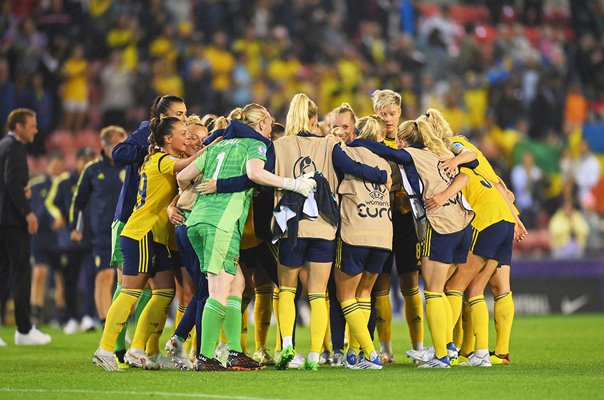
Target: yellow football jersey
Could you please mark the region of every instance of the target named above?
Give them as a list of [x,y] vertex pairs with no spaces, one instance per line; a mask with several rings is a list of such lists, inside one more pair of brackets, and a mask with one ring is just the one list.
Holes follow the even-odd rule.
[[244,230],[242,234],[240,245],[240,249],[243,250],[251,249],[259,245],[262,241],[255,235],[254,218],[254,209],[253,202],[250,206],[247,218],[244,226]]
[[174,166],[179,157],[160,152],[153,154],[141,169],[136,205],[121,234],[135,240],[139,240],[151,231],[153,235],[153,241],[165,245],[169,245],[169,237],[173,235],[171,232],[174,228],[168,219],[167,208],[177,192],[177,185],[174,170]]
[[481,231],[487,227],[501,221],[506,221],[512,223],[516,222],[508,205],[508,204],[494,185],[501,182],[489,162],[480,151],[466,139],[460,136],[455,136],[452,141],[453,152],[457,154],[465,147],[474,150],[478,155],[477,159],[480,164],[475,169],[463,168],[463,172],[470,177],[469,182],[461,192],[477,214],[472,223],[473,227],[479,231]]
[[384,140],[384,144],[385,144],[389,147],[394,149],[398,149],[397,142],[396,144],[396,139],[385,138]]

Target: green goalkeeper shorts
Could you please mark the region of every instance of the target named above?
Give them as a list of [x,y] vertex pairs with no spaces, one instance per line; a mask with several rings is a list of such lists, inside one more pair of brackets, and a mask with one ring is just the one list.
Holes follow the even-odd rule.
[[223,269],[231,275],[235,275],[238,267],[241,236],[240,232],[237,230],[226,232],[208,224],[201,223],[188,227],[187,234],[194,250],[199,258],[201,271],[206,274],[210,273],[216,275]]

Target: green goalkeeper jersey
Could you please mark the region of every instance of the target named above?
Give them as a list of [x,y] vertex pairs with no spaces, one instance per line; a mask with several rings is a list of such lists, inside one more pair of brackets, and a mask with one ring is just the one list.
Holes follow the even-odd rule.
[[[236,177],[246,174],[246,162],[250,159],[256,158],[266,161],[267,146],[259,140],[248,138],[235,138],[223,140],[209,147],[194,162],[205,179],[211,179],[215,180]],[[248,214],[253,188],[244,191],[229,193],[215,193],[207,195],[198,195],[192,211],[186,222],[188,227],[202,223],[211,225],[221,230],[229,232],[237,229],[242,232]]]

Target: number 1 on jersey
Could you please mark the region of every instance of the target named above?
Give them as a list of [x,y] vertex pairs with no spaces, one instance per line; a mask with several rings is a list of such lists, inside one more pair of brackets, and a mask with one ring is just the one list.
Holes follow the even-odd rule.
[[224,161],[225,156],[225,152],[221,152],[223,153],[219,153],[216,158],[218,161],[216,168],[212,177],[213,180],[217,180],[218,178],[219,172]]

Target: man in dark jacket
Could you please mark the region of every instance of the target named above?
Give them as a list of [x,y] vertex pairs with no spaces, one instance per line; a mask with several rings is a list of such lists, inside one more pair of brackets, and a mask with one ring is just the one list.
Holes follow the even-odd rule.
[[111,155],[114,147],[126,139],[127,135],[123,128],[116,126],[107,126],[101,132],[102,153],[100,157],[87,165],[80,176],[73,199],[70,212],[70,219],[71,239],[77,242],[82,239],[81,230],[77,228],[78,215],[90,204],[90,222],[92,230],[91,240],[96,269],[95,284],[95,301],[99,318],[103,324],[111,303],[115,269],[115,263],[111,262],[111,233],[113,216],[124,179],[124,172],[122,167],[114,163]]
[[[0,140],[0,254],[0,284],[7,285],[11,274],[13,279],[13,289],[17,327],[14,340],[16,345],[41,345],[49,343],[51,339],[49,335],[42,333],[30,324],[31,266],[29,259],[30,254],[29,245],[30,236],[38,231],[38,222],[30,206],[31,189],[27,186],[29,176],[25,145],[32,142],[37,132],[36,114],[30,109],[16,109],[9,114],[7,123],[9,132],[7,136]],[[6,287],[1,291],[7,293]]]

